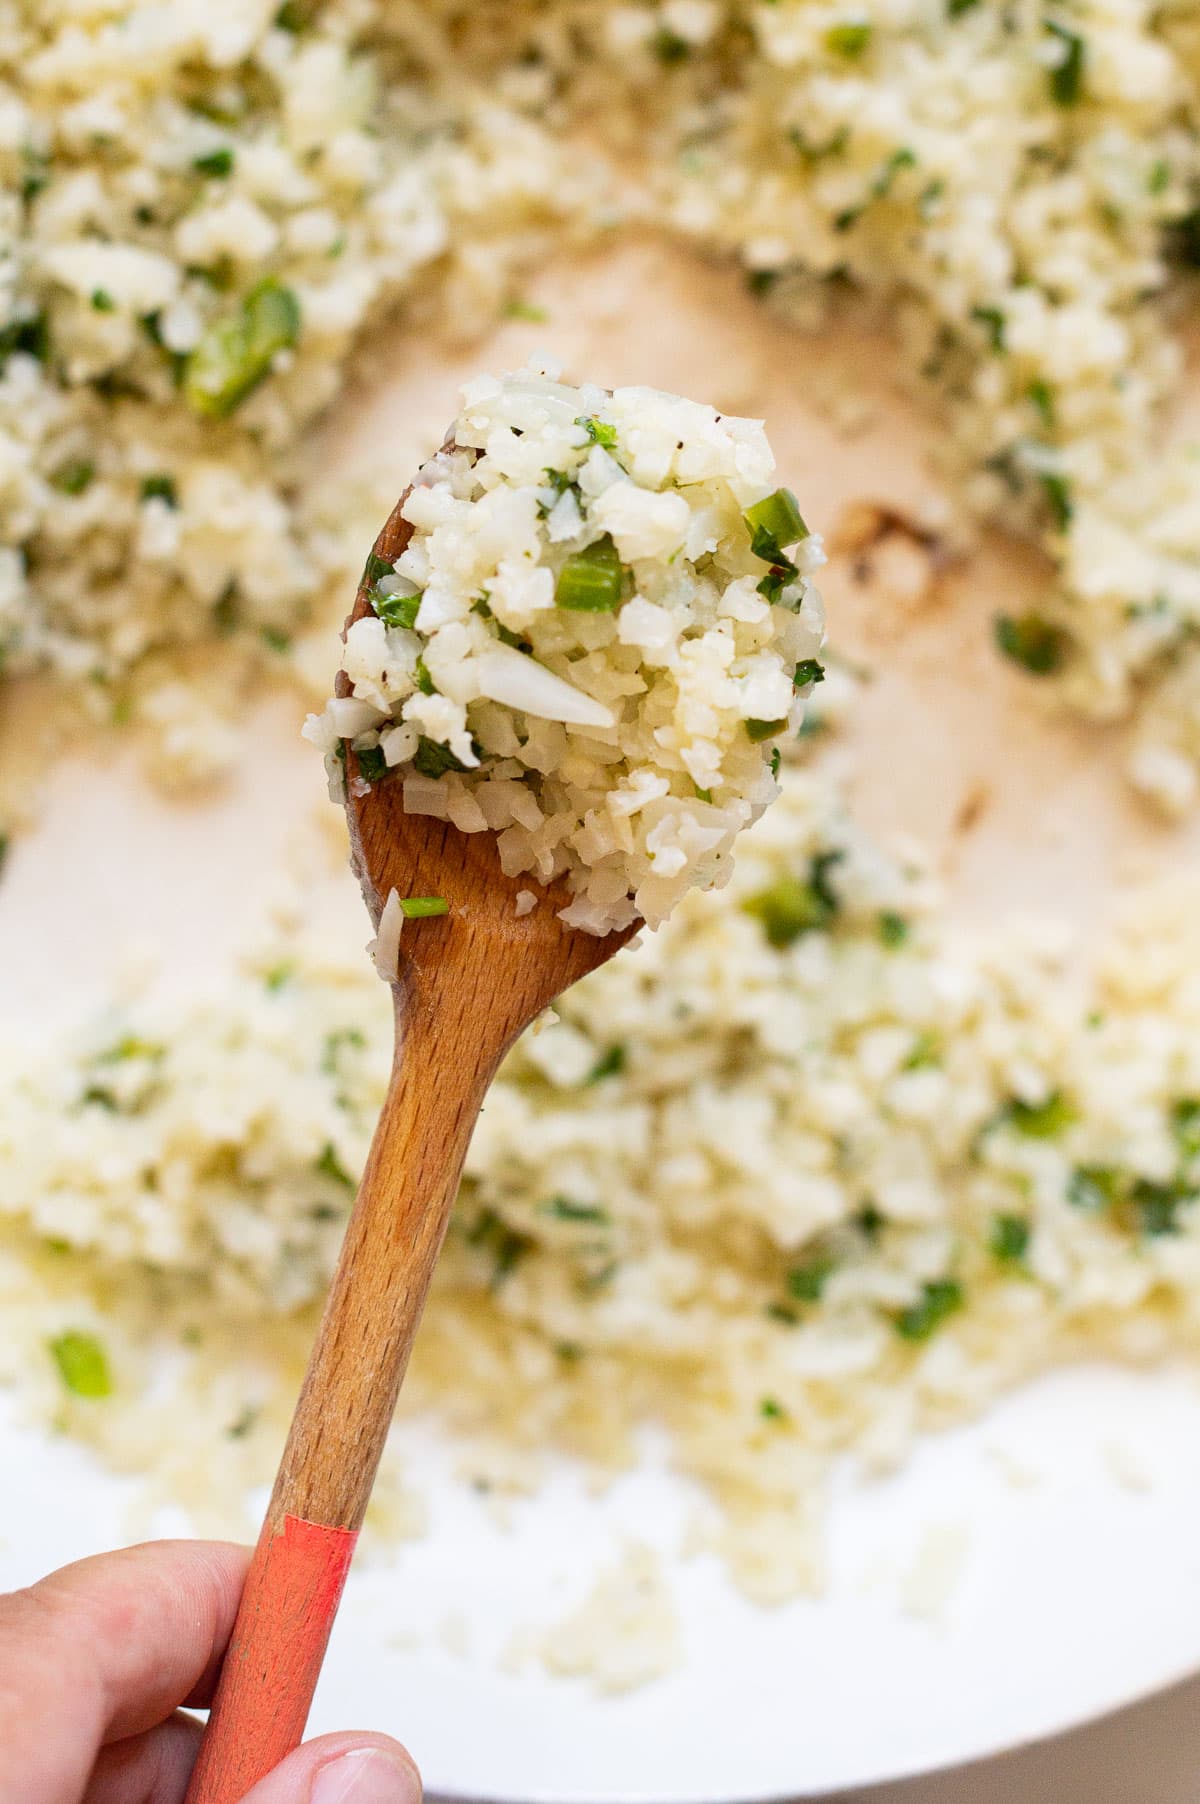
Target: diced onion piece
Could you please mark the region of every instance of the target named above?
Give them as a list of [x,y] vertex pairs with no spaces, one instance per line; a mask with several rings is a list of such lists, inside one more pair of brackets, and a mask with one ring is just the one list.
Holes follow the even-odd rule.
[[539,718],[582,727],[611,728],[614,724],[614,716],[608,707],[577,689],[531,657],[510,647],[498,645],[476,660],[474,668],[481,695],[500,704]]
[[376,938],[369,943],[368,948],[378,974],[385,982],[394,983],[398,981],[400,939],[405,917],[403,906],[396,889],[392,887],[380,917]]

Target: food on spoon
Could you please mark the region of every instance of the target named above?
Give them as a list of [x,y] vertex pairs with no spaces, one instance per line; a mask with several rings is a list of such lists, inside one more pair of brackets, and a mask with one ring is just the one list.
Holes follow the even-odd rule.
[[447,820],[463,832],[494,832],[503,870],[544,885],[563,877],[570,900],[559,912],[568,925],[601,935],[642,920],[657,926],[688,889],[726,881],[735,837],[776,797],[777,741],[800,727],[806,692],[821,674],[822,607],[809,575],[824,559],[790,492],[774,483],[774,460],[761,424],[646,387],[571,386],[533,369],[471,381],[445,445],[421,470],[401,510],[413,536],[393,565],[377,559],[369,569],[371,608],[347,630],[341,666],[348,688],[305,728],[326,753],[334,787],[401,781],[406,810]]

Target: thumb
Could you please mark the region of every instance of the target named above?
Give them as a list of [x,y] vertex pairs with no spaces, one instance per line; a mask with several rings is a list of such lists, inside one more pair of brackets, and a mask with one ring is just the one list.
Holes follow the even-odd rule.
[[246,1795],[242,1804],[421,1804],[422,1784],[415,1765],[404,1747],[386,1736],[369,1733],[337,1733],[315,1739],[296,1749]]

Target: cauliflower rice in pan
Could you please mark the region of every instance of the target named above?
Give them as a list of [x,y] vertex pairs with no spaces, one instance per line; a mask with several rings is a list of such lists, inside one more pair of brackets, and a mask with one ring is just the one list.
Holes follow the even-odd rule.
[[[1200,265],[1200,24],[1190,0],[556,0],[546,5],[452,4],[451,0],[0,0],[0,681],[40,675],[81,717],[156,737],[155,775],[211,773],[233,754],[224,717],[242,692],[209,670],[303,685],[304,639],[343,615],[377,524],[355,496],[311,479],[304,444],[377,327],[397,314],[418,333],[528,314],[521,279],[557,248],[651,227],[741,265],[748,286],[798,330],[836,312],[867,306],[886,316],[891,357],[938,412],[945,476],[965,516],[998,522],[1040,549],[1045,595],[1033,612],[1001,613],[992,627],[997,663],[1090,720],[1131,719],[1128,773],[1138,791],[1173,816],[1192,807],[1200,771],[1200,454],[1165,418],[1186,366],[1177,321]],[[665,1423],[676,1463],[721,1505],[714,1540],[752,1594],[774,1598],[820,1582],[822,1479],[846,1449],[876,1464],[895,1459],[916,1431],[976,1413],[999,1389],[1083,1352],[1146,1360],[1196,1347],[1200,1307],[1200,917],[1194,883],[1176,877],[1100,946],[1082,994],[1059,935],[1013,928],[981,943],[953,931],[931,885],[885,858],[846,817],[835,772],[786,734],[781,797],[742,839],[729,883],[684,896],[661,928],[564,998],[558,1022],[525,1037],[506,1061],[473,1145],[404,1407],[431,1407],[478,1447],[513,1451],[510,1470],[535,1483],[538,1451],[566,1447],[608,1466],[629,1459],[645,1420]],[[299,915],[225,987],[193,1001],[116,998],[104,1020],[39,1035],[0,1022],[0,1363],[43,1417],[165,1491],[215,1508],[234,1480],[268,1475],[385,1083],[389,999],[352,939],[319,939]],[[378,684],[378,627],[427,571],[380,572],[375,622],[347,652],[364,713],[315,729],[416,776],[422,737],[465,764],[454,807],[486,813],[460,711],[481,702],[440,690],[437,640],[419,617],[397,628],[414,683],[402,696]],[[549,467],[578,481],[581,517],[609,492],[616,563],[638,566],[624,488],[584,485],[622,447],[619,400],[596,393],[578,406]],[[693,822],[760,807],[772,786],[759,743],[692,768],[677,744],[662,761],[668,793]],[[465,626],[480,653],[563,624],[511,593]],[[767,709],[746,693],[724,711],[793,726],[790,666],[815,654],[817,618],[800,595],[787,637],[788,697]],[[586,548],[564,483],[536,530],[556,547]],[[664,622],[579,615],[579,632],[638,631],[635,664]],[[772,489],[766,465],[730,486],[739,514]],[[440,479],[417,493],[420,534],[435,537]],[[816,693],[827,727],[844,700],[834,667]],[[735,591],[753,568],[740,550],[721,575]],[[476,478],[451,456],[444,489]]]

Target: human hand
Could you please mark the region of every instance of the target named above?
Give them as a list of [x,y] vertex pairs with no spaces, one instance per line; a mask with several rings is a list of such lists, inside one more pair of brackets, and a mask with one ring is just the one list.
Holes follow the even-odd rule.
[[[0,1804],[181,1804],[198,1747],[202,1727],[177,1707],[205,1708],[212,1697],[222,1655],[232,1629],[249,1559],[247,1550],[221,1543],[158,1542],[80,1561],[19,1592],[0,1597]],[[248,1794],[243,1804],[420,1804],[421,1784],[412,1760],[398,1743],[380,1734],[340,1733],[314,1739],[292,1753]]]

